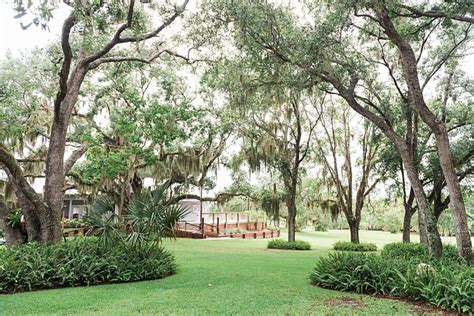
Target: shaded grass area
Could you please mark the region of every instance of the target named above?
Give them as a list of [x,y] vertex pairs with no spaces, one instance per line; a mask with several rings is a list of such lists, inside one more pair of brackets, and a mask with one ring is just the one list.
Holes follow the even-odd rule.
[[[161,280],[109,285],[51,290],[0,296],[0,315],[20,314],[83,314],[122,315],[137,314],[214,315],[231,314],[235,315],[272,314],[405,314],[415,312],[413,305],[404,302],[348,293],[344,293],[318,288],[309,284],[309,275],[318,257],[326,254],[336,240],[347,239],[345,231],[331,231],[326,233],[304,232],[297,237],[310,242],[313,250],[305,252],[266,249],[267,240],[201,240],[181,239],[165,242],[166,246],[175,254],[179,265],[178,274]],[[382,243],[395,241],[397,236],[381,232],[363,232],[361,240],[374,242],[380,247]]]

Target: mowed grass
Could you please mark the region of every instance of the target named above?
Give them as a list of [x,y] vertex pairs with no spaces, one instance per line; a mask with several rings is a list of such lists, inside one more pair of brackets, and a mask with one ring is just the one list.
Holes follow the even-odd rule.
[[[385,314],[389,315],[414,313],[416,309],[413,305],[404,302],[322,289],[311,285],[308,276],[318,258],[328,253],[336,240],[348,240],[349,235],[348,231],[313,232],[307,231],[298,234],[298,238],[309,241],[314,249],[309,251],[266,250],[267,240],[202,240],[180,239],[173,241],[166,241],[165,245],[174,252],[180,269],[176,275],[160,280],[121,284],[48,290],[8,295],[0,295],[0,315],[26,314],[39,315],[65,314],[86,315],[94,314],[109,315],[151,314],[196,315],[243,315],[296,314],[300,315],[317,314]],[[401,236],[382,232],[361,232],[362,241],[373,242],[380,246],[388,242],[400,240]]]

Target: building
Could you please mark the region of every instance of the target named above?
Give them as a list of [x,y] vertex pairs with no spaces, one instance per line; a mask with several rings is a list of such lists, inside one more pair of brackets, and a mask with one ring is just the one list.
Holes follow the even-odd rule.
[[[183,220],[189,222],[195,223],[199,223],[200,221],[200,206],[201,204],[199,200],[191,199],[186,199],[178,202],[179,205],[187,209],[189,213],[186,216]],[[207,201],[203,201],[202,204],[202,212],[205,213],[209,213],[211,207],[212,207],[214,203],[212,202]]]
[[86,212],[86,207],[87,205],[83,197],[80,196],[75,194],[67,194],[64,196],[63,203],[63,218],[66,219],[81,219],[84,215]]

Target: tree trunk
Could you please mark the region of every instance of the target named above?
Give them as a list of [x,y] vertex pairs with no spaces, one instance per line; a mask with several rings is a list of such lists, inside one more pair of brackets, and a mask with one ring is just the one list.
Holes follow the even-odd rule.
[[419,242],[423,244],[428,244],[428,235],[426,223],[421,219],[421,216],[419,212],[418,215],[418,226],[419,238]]
[[349,223],[351,242],[354,243],[358,243],[360,242],[359,235],[359,225],[360,225],[359,221],[355,220],[349,220],[348,223]]
[[288,212],[287,222],[288,232],[288,241],[295,241],[296,223],[296,202],[295,197],[290,194],[288,194],[286,204],[287,204]]
[[43,242],[56,242],[60,240],[61,236],[61,214],[64,194],[63,189],[65,178],[64,158],[65,154],[66,140],[70,117],[78,98],[79,91],[88,69],[83,63],[79,62],[72,73],[70,79],[68,80],[67,93],[60,103],[59,108],[55,108],[54,117],[50,137],[48,150],[46,160],[46,176],[44,190],[44,200],[47,205],[47,211],[40,214],[42,223],[41,232]]
[[405,206],[404,220],[403,223],[403,234],[402,241],[405,243],[409,243],[410,241],[411,225],[411,221],[413,214],[414,216],[414,211],[412,211],[412,208],[408,206]]
[[33,189],[23,176],[22,171],[13,156],[6,151],[0,149],[2,155],[3,153],[3,161],[8,163],[7,168],[4,169],[15,192],[16,197],[25,219],[27,233],[29,241],[35,241],[42,242],[40,231],[41,231],[41,221],[39,214],[46,212],[46,208],[41,198]]
[[22,211],[25,221],[27,236],[28,241],[42,242],[41,229],[41,222],[38,216],[38,211],[35,207],[25,196],[21,190],[15,189],[15,193],[17,197],[17,201]]
[[474,263],[474,258],[472,250],[472,244],[470,232],[467,219],[467,215],[459,181],[455,171],[453,162],[447,132],[444,123],[440,123],[439,133],[435,133],[440,162],[447,185],[449,193],[450,201],[449,206],[452,211],[456,232],[456,243],[459,254],[469,262]]
[[46,177],[44,189],[44,199],[48,207],[46,213],[41,215],[41,219],[43,223],[41,230],[42,241],[56,242],[60,240],[61,230],[60,224],[63,199],[63,188],[65,179],[64,170],[64,158],[66,141],[67,127],[67,123],[60,118],[58,122],[57,118],[53,121],[46,161]]
[[419,223],[426,223],[427,239],[429,247],[429,255],[435,258],[440,258],[442,255],[442,243],[437,228],[437,222],[432,209],[428,206],[421,182],[417,171],[410,156],[407,157],[406,153],[401,154],[402,158],[409,180],[414,192],[418,207],[419,217]]

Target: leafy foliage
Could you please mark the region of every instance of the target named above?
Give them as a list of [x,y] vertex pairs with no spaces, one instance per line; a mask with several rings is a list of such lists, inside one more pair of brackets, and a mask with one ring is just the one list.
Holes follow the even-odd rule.
[[[352,291],[357,293],[376,294],[390,294],[409,298],[415,300],[420,300],[436,306],[451,309],[460,312],[474,312],[474,268],[464,263],[459,263],[456,259],[433,262],[428,265],[420,265],[420,259],[427,255],[427,248],[410,245],[405,247],[400,244],[391,244],[383,250],[382,255],[368,254],[349,252],[340,252],[332,253],[318,261],[315,268],[310,277],[312,283],[321,287],[343,291]],[[453,251],[448,246],[449,252]]]
[[11,209],[9,214],[7,215],[6,220],[6,224],[13,228],[19,227],[21,223],[21,221],[22,213],[20,209],[16,208],[12,209]]
[[273,239],[268,242],[267,248],[270,249],[277,249],[298,250],[310,250],[311,246],[308,242],[300,240],[296,240],[291,242],[280,239]]
[[315,221],[313,225],[315,231],[326,232],[328,230],[328,226],[327,224],[320,221]]
[[[430,262],[428,251],[428,247],[426,244],[414,243],[406,243],[399,242],[395,243],[386,244],[381,252],[381,256],[390,259],[398,259],[413,260],[417,260],[421,262]],[[455,246],[451,245],[443,245],[443,256],[440,261],[449,262],[465,263],[464,259],[459,255]]]
[[81,220],[77,219],[65,219],[64,222],[64,228],[78,228],[85,227],[85,223]]
[[396,213],[396,210],[392,210],[384,214],[383,222],[384,222],[383,226],[385,231],[389,231],[391,233],[395,233],[399,232],[402,226],[402,223],[400,219],[399,213]]
[[0,251],[0,292],[5,293],[51,288],[98,284],[108,282],[117,283],[162,278],[175,273],[176,267],[174,257],[167,251],[155,244],[149,244],[145,247],[138,248],[122,243],[116,243],[104,248],[97,238],[77,238],[53,245],[45,245],[33,243],[19,246],[8,247]]
[[349,251],[362,252],[373,251],[377,251],[377,247],[375,244],[371,243],[356,243],[345,241],[337,241],[334,245],[334,250],[341,251]]

